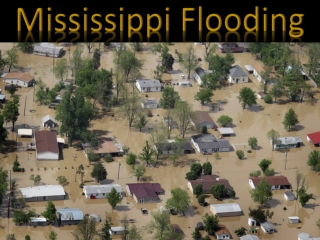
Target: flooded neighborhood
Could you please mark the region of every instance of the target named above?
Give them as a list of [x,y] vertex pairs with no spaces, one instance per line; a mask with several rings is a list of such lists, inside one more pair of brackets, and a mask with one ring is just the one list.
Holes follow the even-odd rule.
[[[320,53],[320,47],[306,44],[272,43],[268,44],[230,43],[51,43],[34,44],[31,50],[25,49],[28,44],[0,43],[0,62],[8,54],[18,54],[13,64],[7,61],[2,71],[0,84],[2,103],[3,126],[7,131],[7,138],[1,141],[0,181],[3,172],[8,171],[0,212],[0,236],[14,235],[16,239],[24,239],[27,234],[33,239],[75,239],[79,223],[85,228],[89,223],[83,224],[82,219],[98,219],[95,225],[97,233],[94,237],[81,239],[108,239],[98,235],[109,217],[111,228],[107,230],[113,239],[256,239],[264,240],[305,239],[320,237],[320,177],[318,172],[320,164],[320,116],[318,83],[314,58],[310,57],[311,46]],[[159,234],[153,213],[170,215],[169,229]],[[43,215],[50,201],[55,205],[54,221]],[[16,217],[20,211],[27,212],[33,210],[37,213],[25,221]],[[113,191],[122,198],[113,207],[108,198]],[[17,98],[19,115],[15,122],[12,113]],[[268,189],[260,190],[263,183],[269,184]],[[52,231],[56,233],[56,238],[48,238]],[[137,229],[137,235],[132,234],[134,224]],[[176,190],[180,195],[175,197],[171,190]],[[107,174],[101,173],[104,166]],[[268,45],[278,44],[273,48]]]

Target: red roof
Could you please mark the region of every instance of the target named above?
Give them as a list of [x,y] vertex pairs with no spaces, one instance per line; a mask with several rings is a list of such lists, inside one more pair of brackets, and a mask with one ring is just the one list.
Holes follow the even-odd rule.
[[154,198],[158,198],[157,192],[163,192],[163,189],[162,189],[160,184],[158,183],[133,183],[131,184],[127,184],[128,187],[131,193],[133,193],[136,197],[138,199],[142,199],[148,197]]
[[319,144],[320,142],[320,132],[313,132],[315,133],[307,134],[308,138],[312,141],[313,144]]
[[39,153],[50,152],[59,154],[59,150],[58,146],[57,137],[55,132],[47,131],[37,131],[36,133],[35,131],[36,150],[39,155]]
[[[285,176],[267,176],[269,177],[265,177],[269,185],[273,186],[278,185],[290,185],[289,181],[288,180]],[[263,177],[251,177],[248,179],[251,179],[255,187],[256,186],[259,184]]]

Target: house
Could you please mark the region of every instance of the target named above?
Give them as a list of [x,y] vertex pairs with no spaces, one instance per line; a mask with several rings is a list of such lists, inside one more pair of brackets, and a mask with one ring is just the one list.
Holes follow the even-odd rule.
[[2,94],[0,94],[0,101],[1,103],[5,103],[6,101],[6,95]]
[[257,226],[257,221],[253,218],[248,218],[248,225],[251,226]]
[[299,233],[297,234],[298,236],[298,240],[320,240],[320,238],[315,238],[310,236],[309,234],[305,233]]
[[215,152],[227,152],[231,150],[231,146],[228,140],[224,139],[216,139],[213,135],[209,134],[201,134],[197,135],[191,136],[191,141],[192,143],[199,153],[208,154]]
[[162,87],[160,81],[158,80],[136,80],[136,86],[140,92],[160,92]]
[[37,217],[32,217],[31,216],[30,221],[31,226],[35,227],[38,226],[47,226],[49,225],[49,221],[45,218],[40,218],[42,217],[36,218]]
[[21,192],[23,199],[27,202],[43,201],[64,200],[66,196],[66,194],[63,187],[59,185],[42,185],[40,186],[35,186],[23,188],[18,188]]
[[193,153],[195,152],[190,142],[181,143],[181,145],[178,143],[173,139],[169,139],[165,141],[167,142],[156,144],[154,147],[155,150],[161,154],[175,154],[179,147],[181,148],[181,154],[186,154]]
[[83,187],[83,193],[84,193],[86,198],[91,199],[106,198],[113,188],[120,194],[123,195],[123,190],[119,184],[108,184],[106,185],[87,185]]
[[111,227],[109,230],[110,235],[121,235],[126,231],[124,227],[123,226],[120,226],[116,227]]
[[218,225],[214,233],[215,233],[216,239],[220,240],[225,239],[231,239],[231,235],[229,231],[226,227],[225,225],[219,224]]
[[46,128],[54,128],[57,124],[56,120],[52,117],[50,115],[46,115],[46,116],[42,118],[42,126]]
[[61,56],[63,52],[63,48],[62,47],[58,47],[53,44],[49,43],[41,43],[37,45],[35,45],[33,50],[33,54],[38,55],[49,57],[52,57],[57,58]]
[[249,74],[253,74],[254,70],[254,68],[250,65],[246,65],[244,66],[246,70],[247,70]]
[[187,184],[188,187],[193,194],[193,190],[196,185],[200,184],[202,185],[203,193],[204,194],[206,194],[210,193],[212,186],[216,185],[217,184],[223,184],[227,190],[232,189],[232,188],[227,179],[221,179],[214,175],[204,175],[199,179],[193,180],[189,180]]
[[222,204],[211,204],[210,206],[210,210],[213,214],[218,216],[219,217],[227,217],[236,216],[240,216],[242,215],[242,211],[239,205],[235,203],[226,203]]
[[21,137],[32,137],[33,133],[33,130],[31,129],[18,129],[18,136]]
[[320,142],[320,130],[319,132],[315,132],[310,134],[307,134],[307,140],[316,146],[319,146]]
[[34,76],[30,75],[29,73],[23,72],[8,72],[10,73],[6,73],[1,76],[2,80],[7,84],[11,84],[22,87],[28,87],[33,86],[33,85],[35,82]]
[[154,109],[158,108],[158,102],[155,100],[149,99],[145,101],[141,104],[143,108],[148,109]]
[[[299,148],[303,142],[302,141],[299,137],[285,137],[281,138],[278,138],[274,145],[274,150],[284,149],[293,148]],[[272,140],[270,140],[270,144],[272,145]]]
[[227,136],[234,135],[234,132],[232,128],[218,128],[218,130],[221,136]]
[[198,83],[200,85],[202,84],[202,80],[203,76],[207,75],[205,74],[213,73],[213,71],[211,70],[206,70],[206,71],[202,68],[201,67],[197,67],[194,71],[194,77],[195,79]]
[[56,209],[57,219],[57,224],[59,227],[65,225],[78,225],[80,221],[84,219],[84,215],[82,211],[78,208],[70,208],[67,207],[63,208],[58,208]]
[[262,230],[266,233],[270,234],[275,232],[276,231],[274,225],[271,223],[267,221],[262,223],[261,222],[260,226]]
[[192,125],[197,127],[198,128],[203,128],[201,127],[206,126],[209,130],[217,126],[210,116],[208,111],[195,111],[193,116],[190,118],[191,122]]
[[[301,66],[300,71],[301,75],[304,80],[307,80],[307,75],[306,74],[302,69],[302,68]],[[288,72],[289,74],[290,70],[292,70],[292,66],[288,66],[285,70],[287,74]]]
[[295,199],[295,195],[290,191],[286,191],[284,194],[284,196],[285,200],[290,201],[294,201]]
[[248,235],[241,236],[240,239],[241,240],[260,240],[257,236],[248,234]]
[[246,43],[227,42],[219,42],[221,43],[217,43],[218,48],[219,48],[221,53],[225,53],[229,52],[236,53],[248,52],[249,50],[248,44]]
[[163,122],[167,125],[169,129],[178,129],[178,123],[175,121],[174,120],[172,117],[162,117]]
[[248,76],[244,71],[239,65],[235,65],[229,69],[228,81],[231,83],[247,83],[249,81],[249,77]]
[[36,134],[35,135],[36,155],[37,159],[40,160],[58,160],[59,158],[59,149],[56,134],[55,132],[47,131],[38,131],[34,133]]
[[[272,190],[287,189],[291,189],[291,185],[288,180],[285,176],[267,176],[269,177],[265,177]],[[258,184],[259,184],[263,177],[250,177],[249,180],[249,184],[253,190],[254,189],[255,189]]]
[[[114,142],[111,138],[105,137],[101,137],[97,140],[99,141],[98,145],[93,151],[94,153],[99,155],[101,158],[108,154],[109,154],[112,156],[121,156],[125,153],[124,152],[121,145],[118,143]],[[83,143],[82,146],[87,157],[87,155],[90,149],[90,143]]]
[[300,223],[301,222],[298,216],[292,216],[288,217],[288,219],[289,223],[293,224]]
[[[259,82],[263,83],[265,82],[265,78],[264,80],[263,75],[266,71],[266,68],[262,65],[263,64],[259,62],[253,66],[253,75]],[[274,84],[278,78],[276,72],[274,68],[272,68],[270,72],[269,77],[267,84]]]
[[267,95],[263,92],[261,91],[257,93],[257,97],[260,99],[264,99],[266,96]]
[[130,184],[126,184],[126,191],[127,191],[129,195],[133,197],[137,203],[144,203],[159,202],[160,200],[161,199],[157,196],[164,193],[164,191],[159,183],[132,183]]

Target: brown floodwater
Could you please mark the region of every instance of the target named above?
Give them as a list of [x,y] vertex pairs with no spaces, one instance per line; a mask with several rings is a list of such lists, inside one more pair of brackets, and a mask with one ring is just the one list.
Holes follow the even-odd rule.
[[[140,208],[145,207],[149,212],[161,208],[170,196],[170,190],[176,187],[180,187],[188,191],[185,176],[192,163],[210,161],[213,166],[213,173],[228,180],[236,192],[237,197],[223,202],[237,202],[243,210],[243,217],[220,218],[220,222],[226,225],[235,239],[234,230],[240,227],[248,228],[248,208],[257,206],[250,198],[248,181],[249,173],[259,169],[258,162],[264,158],[270,159],[277,175],[285,175],[296,189],[295,176],[297,169],[305,175],[309,187],[308,191],[316,196],[316,200],[311,200],[304,209],[297,201],[285,203],[282,190],[274,191],[274,199],[271,204],[275,214],[270,221],[276,225],[277,233],[268,235],[258,230],[259,239],[297,239],[297,232],[305,232],[318,237],[319,232],[315,224],[320,215],[319,197],[320,193],[319,175],[311,171],[306,164],[310,151],[316,149],[306,141],[306,134],[317,131],[320,118],[319,104],[306,101],[302,103],[290,103],[284,98],[277,104],[266,104],[259,99],[257,106],[243,110],[237,99],[241,87],[247,86],[257,91],[261,90],[258,81],[250,74],[250,82],[230,86],[214,91],[213,102],[222,102],[220,111],[211,109],[194,100],[194,95],[199,89],[198,84],[191,79],[193,86],[188,88],[179,88],[176,84],[174,87],[181,97],[192,104],[194,110],[210,111],[210,115],[215,122],[221,115],[227,115],[233,118],[235,136],[227,137],[236,149],[242,149],[245,153],[245,159],[238,160],[234,151],[220,154],[221,158],[217,160],[212,156],[205,157],[199,153],[181,156],[174,165],[164,157],[162,164],[154,168],[147,168],[145,176],[146,181],[159,182],[166,191],[160,203],[144,204],[136,204],[131,197],[126,197],[113,211],[106,199],[90,200],[81,195],[80,176],[75,174],[75,168],[81,164],[85,166],[84,181],[88,184],[94,184],[90,174],[92,168],[82,151],[73,148],[63,149],[63,161],[36,161],[34,151],[24,151],[23,148],[33,139],[17,138],[16,133],[17,129],[26,126],[41,131],[41,118],[48,114],[55,116],[54,111],[46,106],[39,106],[33,102],[34,88],[19,89],[17,93],[20,97],[20,115],[16,123],[15,132],[11,133],[11,124],[6,124],[10,140],[18,140],[18,150],[1,156],[0,166],[9,171],[17,155],[21,165],[26,169],[25,173],[11,173],[11,178],[16,180],[18,187],[26,187],[34,185],[29,179],[31,174],[38,174],[42,177],[41,184],[57,184],[56,177],[65,175],[70,183],[64,188],[69,196],[68,200],[53,202],[58,207],[78,207],[86,214],[99,214],[104,221],[106,212],[115,226],[120,225],[120,220],[126,213],[129,218],[135,219],[137,227],[142,228],[152,219],[150,215],[142,215]],[[91,129],[100,135],[107,135],[128,146],[132,152],[138,154],[149,137],[148,130],[159,123],[164,112],[162,109],[152,109],[153,117],[148,118],[148,125],[140,132],[134,129],[129,129],[127,122],[120,117],[115,108],[115,117],[104,115],[101,119],[93,120]],[[72,239],[72,232],[77,226],[50,227],[15,226],[11,219],[7,219],[7,195],[1,207],[0,236],[4,236],[9,233],[14,233],[18,239],[23,239],[27,233],[33,238],[45,239],[52,229],[56,231],[59,239]],[[19,65],[37,78],[41,77],[48,87],[52,88],[57,80],[52,74],[53,58],[20,53]],[[200,207],[195,197],[190,193],[192,204],[185,217],[172,216],[170,221],[179,225],[186,235],[186,239],[190,239],[197,222],[202,221],[202,216],[206,213],[211,214],[208,207]],[[305,146],[288,151],[286,167],[284,153],[272,151],[266,135],[272,127],[283,136],[297,136],[301,138]],[[125,183],[137,182],[122,156],[113,162],[104,164],[108,172],[108,177],[104,184],[119,183],[125,190]],[[136,54],[144,63],[141,72],[144,78],[153,78],[159,56],[146,50]],[[300,121],[298,131],[288,132],[284,129],[282,123],[284,114],[292,107],[296,112]],[[164,80],[171,80],[174,84],[180,81],[180,74],[188,75],[177,63],[173,63],[173,72],[163,75]],[[106,50],[101,46],[101,68],[109,69],[113,68],[113,52]],[[250,53],[235,53],[236,63],[243,67],[248,64],[253,65],[256,61]],[[168,47],[176,59],[175,48],[183,54],[190,43],[175,43]],[[257,137],[259,149],[248,153],[247,139],[253,136]],[[288,216],[299,216],[302,222],[299,229],[288,225]],[[44,211],[46,202],[28,203],[28,208],[34,208],[38,214]],[[299,58],[303,64],[308,61],[304,48],[294,46],[296,52],[300,48]],[[204,46],[195,46],[197,57],[204,58]],[[12,48],[12,43],[0,43],[0,49],[5,50]],[[149,98],[160,99],[162,93],[148,93]],[[206,199],[210,204],[219,203],[211,196]],[[151,234],[144,233],[144,239],[151,239]],[[208,130],[218,138],[218,131]],[[200,65],[206,69],[207,65],[203,60]],[[179,134],[177,130],[172,130],[172,136]],[[190,137],[195,132],[187,132],[186,137]],[[67,51],[64,57],[69,61],[69,55]],[[85,46],[84,57],[89,55]],[[0,82],[0,88],[4,90],[4,84]],[[71,53],[76,48],[71,46]],[[72,78],[70,71],[68,78]],[[15,194],[20,195],[18,189]],[[320,98],[317,92],[316,99]],[[145,99],[145,94],[140,95]]]

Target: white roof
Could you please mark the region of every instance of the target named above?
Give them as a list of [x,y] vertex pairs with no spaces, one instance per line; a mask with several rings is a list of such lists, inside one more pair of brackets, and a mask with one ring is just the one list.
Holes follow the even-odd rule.
[[314,238],[309,235],[310,234],[304,233],[298,233],[298,238],[301,240],[320,240],[320,238]]
[[63,138],[57,138],[57,142],[59,143],[63,143],[64,144],[65,143],[65,139]]
[[294,220],[299,220],[299,217],[297,216],[290,216],[292,217],[288,217],[291,221],[291,219]]
[[220,133],[221,134],[234,134],[234,132],[232,128],[218,128],[218,130]]
[[42,197],[45,196],[59,196],[66,195],[66,194],[63,187],[59,185],[45,185],[41,186],[36,186],[24,188],[19,188],[20,192],[21,191],[24,198]]
[[83,187],[83,192],[87,193],[88,194],[106,193],[110,193],[113,187],[114,188],[115,188],[118,193],[122,193],[123,191],[123,190],[119,184],[110,184],[106,185],[88,185]]
[[244,67],[247,69],[245,70],[252,71],[255,69],[250,65],[245,65]]
[[124,227],[120,226],[116,227],[111,227],[111,231],[115,232],[124,231],[125,230]]
[[222,213],[233,212],[237,212],[241,211],[241,209],[239,205],[235,203],[227,203],[223,204],[211,204],[211,206],[215,208],[216,213]]
[[30,221],[33,222],[46,222],[47,221],[46,218],[37,218],[34,217],[30,218]]
[[56,120],[52,117],[50,115],[46,115],[46,116],[42,118],[42,123],[46,122],[46,121],[50,120],[54,122],[56,122]]
[[32,129],[18,129],[18,135],[32,136]]
[[249,235],[247,235],[240,237],[240,240],[259,240],[259,238],[257,236],[248,234]]

